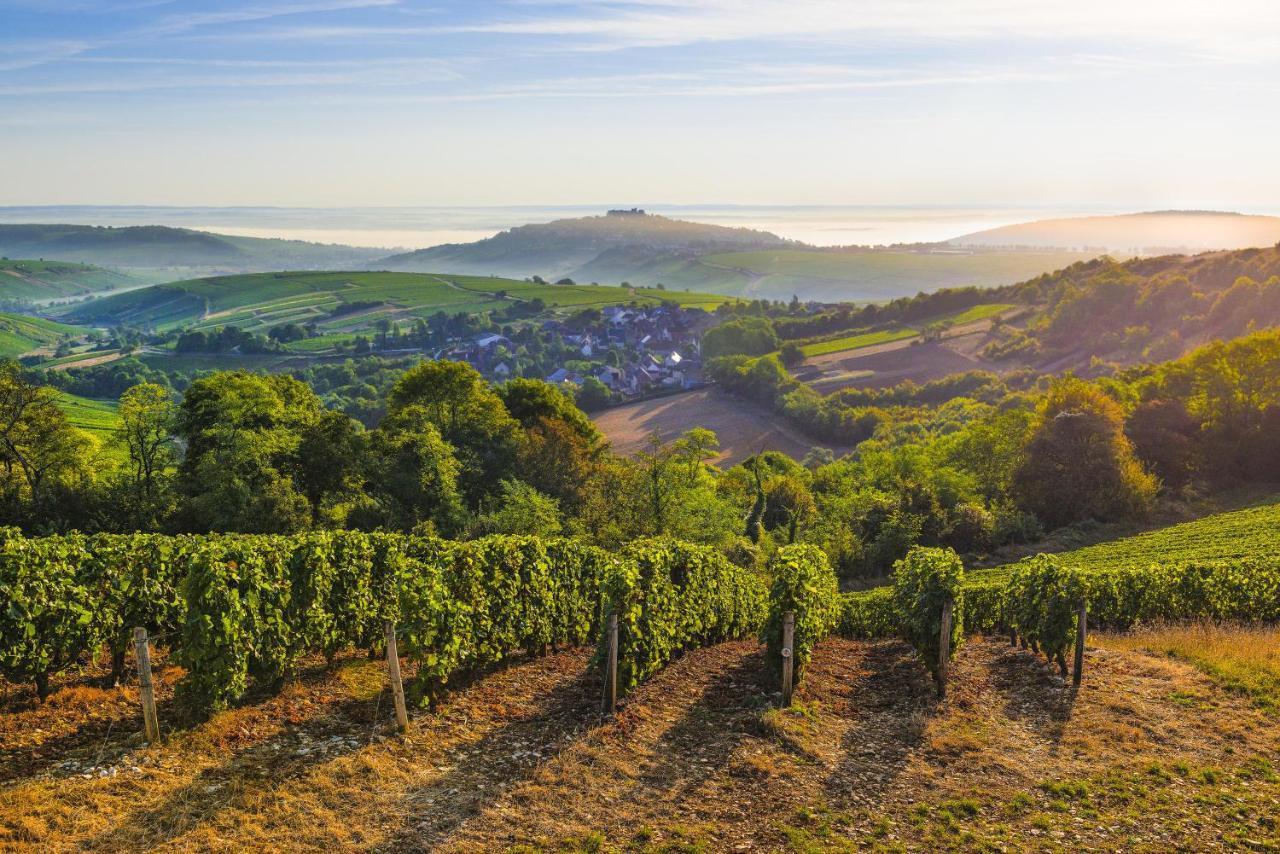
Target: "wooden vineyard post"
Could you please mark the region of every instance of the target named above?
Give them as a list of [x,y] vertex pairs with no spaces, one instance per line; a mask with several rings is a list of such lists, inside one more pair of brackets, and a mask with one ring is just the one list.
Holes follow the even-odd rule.
[[951,629],[954,600],[949,598],[944,602],[942,610],[939,643],[939,657],[937,671],[937,689],[939,698],[945,697],[948,670],[951,648]]
[[385,635],[388,676],[392,688],[398,729],[404,734],[408,729],[408,720],[404,690],[402,681],[396,636],[394,623],[387,621],[385,625]]
[[149,746],[159,743],[160,735],[150,660],[148,633],[144,627],[134,627],[133,633],[139,676],[141,701],[143,709],[145,736]]
[[1084,654],[1087,631],[1087,602],[1082,598],[1079,605],[1078,620],[1073,675],[1073,685],[1078,688],[1081,684],[1084,659]]
[[617,612],[609,614],[607,625],[607,654],[605,666],[605,686],[603,706],[605,714],[612,714],[616,711],[617,700],[619,636],[619,627]]
[[794,612],[788,611],[783,614],[781,655],[782,671],[782,708],[789,708],[792,703],[794,658],[793,654],[794,636]]

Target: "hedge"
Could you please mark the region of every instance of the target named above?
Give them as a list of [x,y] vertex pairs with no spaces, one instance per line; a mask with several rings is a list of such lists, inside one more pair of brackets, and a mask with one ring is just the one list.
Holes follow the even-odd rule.
[[[764,619],[766,610],[764,582],[752,571],[733,564],[714,548],[665,539],[636,542],[624,549],[620,559],[609,564],[602,582],[602,614],[617,613],[619,622],[618,685],[619,695],[629,692],[684,650],[757,634]],[[601,662],[606,652],[606,639],[602,637],[595,661]]]
[[952,549],[913,547],[904,558],[895,563],[893,593],[894,603],[901,625],[904,639],[911,644],[932,676],[937,680],[940,650],[941,619],[944,603],[950,600],[954,603],[950,628],[950,651],[953,656],[964,638],[965,614],[963,588],[964,572],[962,562]]
[[1003,603],[1005,620],[1010,628],[1037,652],[1043,652],[1048,659],[1056,662],[1065,677],[1067,670],[1065,654],[1074,644],[1077,630],[1079,605],[1085,592],[1084,575],[1078,568],[1064,565],[1054,556],[1040,555],[1022,561],[1015,565],[1006,583]]
[[768,613],[761,639],[767,645],[767,658],[771,668],[781,680],[783,616],[788,611],[794,612],[794,627],[792,653],[793,666],[792,677],[793,685],[799,684],[817,643],[832,631],[839,615],[838,583],[824,552],[814,546],[796,544],[780,548],[770,560],[767,574],[773,579],[768,602]]

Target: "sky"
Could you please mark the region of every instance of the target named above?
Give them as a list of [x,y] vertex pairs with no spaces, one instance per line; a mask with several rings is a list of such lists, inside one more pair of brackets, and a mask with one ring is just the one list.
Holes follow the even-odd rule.
[[0,205],[91,204],[341,206],[577,204],[609,203],[1076,205],[1272,209],[1280,198],[1280,109],[1280,4],[1273,0],[791,0],[468,0],[250,0],[246,2],[176,2],[172,0],[0,0]]

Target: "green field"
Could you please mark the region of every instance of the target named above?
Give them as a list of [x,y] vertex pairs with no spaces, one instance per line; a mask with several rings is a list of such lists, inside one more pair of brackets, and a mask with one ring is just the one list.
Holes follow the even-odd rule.
[[1015,307],[1013,304],[1001,303],[979,305],[962,312],[946,316],[940,320],[955,325],[959,325],[993,317]]
[[919,327],[935,323],[944,322],[953,325],[959,325],[993,317],[1014,307],[1012,304],[993,303],[979,305],[963,311],[907,326],[887,330],[867,331],[860,331],[837,338],[813,342],[804,345],[800,348],[806,358],[859,349],[878,344],[910,338],[919,334]]
[[120,423],[118,412],[119,406],[117,401],[90,399],[63,392],[58,396],[58,405],[66,413],[71,424],[93,436],[99,442],[101,458],[113,464],[121,463],[128,455],[125,450],[114,443],[115,432]]
[[13,358],[41,347],[54,346],[64,337],[74,337],[84,334],[84,329],[36,317],[26,315],[0,312],[0,358]]
[[1062,557],[1073,564],[1103,568],[1159,561],[1163,563],[1222,559],[1275,554],[1280,548],[1280,502],[1209,516],[1198,520],[1064,553]]
[[859,349],[878,344],[914,337],[919,334],[917,330],[910,328],[894,329],[860,333],[836,339],[805,345],[801,349],[806,358],[839,352]]
[[137,276],[86,264],[57,261],[0,259],[0,299],[37,302],[78,297],[105,291],[124,290],[143,286],[151,282]]
[[[1059,557],[1068,563],[1092,569],[1105,569],[1154,563],[1167,564],[1231,559],[1244,557],[1273,555],[1280,551],[1280,503],[1269,503],[1244,509],[1222,513],[1120,539],[1061,553]],[[1007,565],[988,570],[979,570],[972,573],[972,577],[988,577],[1005,573],[1011,567]]]
[[[539,298],[551,309],[568,310],[628,303],[656,304],[666,299],[710,310],[729,299],[720,295],[594,285],[555,286],[508,279],[390,272],[288,272],[215,277],[161,285],[101,299],[72,309],[67,317],[89,324],[104,326],[121,324],[164,331],[188,326],[201,329],[230,325],[259,333],[284,323],[315,324],[325,333],[345,333],[373,329],[378,320],[411,321],[442,311],[448,313],[478,313],[502,308]],[[334,315],[343,304],[362,304],[358,309]]]

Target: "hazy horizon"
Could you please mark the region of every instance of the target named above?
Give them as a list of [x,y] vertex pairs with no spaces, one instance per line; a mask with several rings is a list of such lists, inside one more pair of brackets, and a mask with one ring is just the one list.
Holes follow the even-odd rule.
[[[616,204],[531,206],[347,207],[309,208],[227,206],[132,206],[118,205],[0,206],[0,223],[57,223],[106,226],[165,225],[239,236],[272,237],[388,249],[418,249],[448,243],[472,242],[520,225],[599,214]],[[708,224],[759,229],[816,246],[869,245],[944,241],[980,230],[1046,219],[1136,213],[1136,208],[969,207],[960,205],[881,206],[763,205],[684,205],[634,203],[652,213]],[[1276,214],[1280,208],[1238,211],[1253,214]]]

